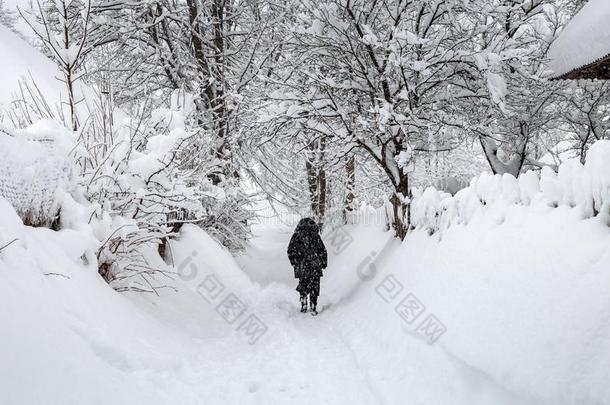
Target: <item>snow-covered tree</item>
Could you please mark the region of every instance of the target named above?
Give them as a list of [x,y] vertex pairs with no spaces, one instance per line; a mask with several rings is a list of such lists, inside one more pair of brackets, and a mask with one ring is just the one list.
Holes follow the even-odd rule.
[[56,1],[36,0],[36,9],[29,13],[20,11],[21,15],[32,29],[37,38],[42,44],[47,54],[56,64],[63,75],[63,80],[66,85],[70,120],[70,125],[73,130],[77,130],[79,126],[79,120],[76,106],[80,102],[76,87],[83,74],[83,65],[86,57],[93,49],[95,44],[91,36],[91,2],[87,0],[62,0]]
[[326,139],[329,145],[335,145],[334,152],[341,157],[354,147],[365,151],[382,169],[392,187],[393,226],[397,236],[403,239],[408,228],[409,178],[415,152],[451,147],[455,144],[457,132],[443,128],[447,108],[458,99],[471,96],[462,90],[469,89],[472,78],[465,66],[469,61],[462,45],[474,35],[457,22],[456,16],[465,11],[461,6],[452,2],[438,2],[387,0],[375,2],[352,0],[335,0],[319,2],[302,1],[296,7],[294,20],[287,23],[286,32],[291,34],[285,50],[284,76],[277,79],[279,88],[268,97],[276,103],[269,112],[278,125],[307,130],[314,140]]
[[601,139],[608,139],[610,135],[610,123],[608,119],[610,108],[610,88],[606,82],[581,82],[568,86],[562,91],[560,99],[557,104],[557,109],[562,113],[553,123],[552,127],[558,132],[559,137],[552,138],[558,143],[566,140],[570,145],[570,149],[574,150],[583,165],[586,160],[586,155],[589,148],[593,143]]
[[479,78],[480,87],[477,91],[472,103],[461,104],[460,110],[464,113],[462,126],[477,137],[491,169],[495,173],[508,173],[516,177],[527,168],[538,168],[544,165],[539,159],[549,151],[545,146],[551,130],[565,115],[567,106],[561,102],[561,93],[566,84],[550,81],[545,66],[548,48],[561,28],[583,2],[567,0],[535,0],[531,1],[497,0],[489,2],[469,2],[470,13],[465,21],[477,34],[469,45],[475,54],[476,74]]

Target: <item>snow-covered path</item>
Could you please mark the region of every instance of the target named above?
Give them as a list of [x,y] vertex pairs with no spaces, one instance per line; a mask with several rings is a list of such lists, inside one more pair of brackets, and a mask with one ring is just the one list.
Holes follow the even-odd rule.
[[260,226],[255,228],[256,235],[249,250],[239,261],[244,271],[256,282],[267,287],[262,293],[268,296],[261,301],[273,304],[266,316],[270,318],[273,326],[268,340],[263,340],[262,344],[251,349],[263,351],[262,364],[253,364],[253,368],[260,368],[271,379],[283,376],[284,385],[279,392],[268,392],[260,396],[265,399],[260,403],[269,403],[271,399],[279,403],[328,404],[372,404],[381,403],[364,370],[360,368],[356,357],[344,340],[341,333],[335,329],[334,322],[337,312],[327,297],[320,299],[321,314],[317,317],[313,317],[309,314],[301,314],[298,310],[298,296],[295,290],[296,283],[292,275],[292,271],[285,252],[292,230],[286,227],[272,227]]
[[178,394],[184,403],[228,404],[432,404],[541,404],[523,400],[509,393],[493,382],[491,378],[448,353],[440,341],[432,347],[416,337],[404,332],[393,311],[375,292],[375,284],[362,282],[353,270],[371,248],[379,250],[388,237],[379,230],[354,228],[353,240],[366,243],[354,243],[338,256],[333,255],[330,248],[330,263],[323,279],[320,306],[325,309],[316,317],[298,312],[298,298],[292,273],[285,251],[292,229],[281,225],[269,226],[255,226],[251,249],[237,259],[244,273],[229,278],[231,270],[217,274],[226,289],[248,304],[247,313],[255,314],[266,324],[267,332],[255,343],[251,345],[235,323],[226,322],[217,311],[217,305],[209,305],[197,294],[180,294],[181,300],[168,302],[163,296],[151,310],[151,315],[162,319],[171,329],[184,332],[191,340],[180,353],[179,366],[171,376],[154,376],[159,384],[170,385],[167,391],[168,399]]
[[[195,386],[182,390],[182,398],[192,396],[192,402],[203,401],[207,404],[345,404],[384,404],[354,352],[346,342],[344,335],[336,321],[339,311],[331,305],[328,295],[321,300],[322,310],[318,317],[298,312],[295,285],[285,251],[290,234],[288,228],[257,228],[258,235],[249,251],[238,260],[250,278],[237,281],[221,273],[217,274],[223,285],[240,299],[248,302],[248,313],[253,313],[265,322],[268,331],[253,345],[236,329],[236,325],[225,321],[217,311],[217,306],[207,304],[199,295],[192,293],[181,294],[181,299],[169,302],[162,297],[150,308],[145,300],[141,304],[156,317],[160,317],[174,329],[184,331],[193,338],[195,348],[188,359],[184,359],[175,378],[175,383]],[[245,286],[246,282],[254,285],[251,291]]]
[[[365,253],[353,254],[362,247],[355,246],[339,257],[331,257],[330,265],[323,280],[320,304],[325,309],[317,318],[298,312],[295,285],[285,251],[292,229],[282,226],[257,226],[250,250],[238,260],[244,270],[254,282],[262,285],[254,310],[267,323],[268,331],[255,345],[247,345],[232,329],[213,347],[214,358],[199,359],[217,372],[202,376],[202,381],[215,381],[212,386],[233,386],[220,392],[209,392],[206,398],[214,403],[226,400],[230,403],[353,404],[398,404],[409,403],[432,404],[516,404],[527,403],[505,391],[484,374],[446,353],[442,345],[428,346],[420,340],[402,332],[398,323],[387,324],[383,316],[375,318],[370,316],[376,310],[391,312],[369,288],[355,295],[351,290],[363,287],[352,270]],[[374,231],[376,244],[381,245],[388,237]],[[368,300],[377,298],[375,303],[366,309]],[[396,337],[401,342],[394,347]]]

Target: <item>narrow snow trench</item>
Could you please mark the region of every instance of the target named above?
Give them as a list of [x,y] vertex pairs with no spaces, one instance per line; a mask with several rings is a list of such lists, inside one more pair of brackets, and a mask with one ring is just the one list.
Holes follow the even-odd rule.
[[296,285],[285,251],[293,229],[284,226],[260,226],[254,227],[255,235],[249,250],[238,258],[238,263],[253,282],[262,285],[256,310],[267,323],[268,331],[260,341],[244,350],[250,353],[246,374],[252,378],[250,403],[268,403],[272,401],[309,404],[407,404],[526,404],[541,403],[526,400],[506,391],[484,373],[469,366],[444,349],[442,345],[429,346],[418,339],[403,332],[397,322],[387,323],[385,313],[392,310],[383,306],[373,287],[363,286],[355,275],[354,268],[370,249],[379,249],[388,236],[378,231],[363,245],[354,244],[347,251],[337,256],[330,255],[329,266],[322,281],[320,305],[323,309],[317,317],[298,312],[298,295],[294,289]]
[[261,404],[275,399],[281,403],[326,404],[377,404],[383,402],[370,382],[365,370],[360,368],[350,348],[333,326],[333,320],[337,314],[327,296],[320,300],[320,313],[316,318],[308,313],[299,313],[298,294],[295,290],[296,284],[286,253],[286,249],[292,230],[282,226],[257,226],[250,249],[237,260],[245,273],[256,283],[262,285],[260,314],[269,324],[269,330],[265,337],[250,348],[259,355],[254,356],[262,362],[251,365],[260,371],[261,376],[268,375],[262,380],[277,380],[282,381],[278,391],[260,392]]

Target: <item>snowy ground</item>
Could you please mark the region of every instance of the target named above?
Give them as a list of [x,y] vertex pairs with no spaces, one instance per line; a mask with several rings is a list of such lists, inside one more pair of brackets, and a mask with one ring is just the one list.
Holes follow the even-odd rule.
[[31,85],[33,80],[41,93],[48,97],[47,102],[55,113],[55,105],[60,99],[63,92],[62,84],[55,78],[60,77],[60,73],[51,61],[45,58],[43,54],[28,44],[25,40],[18,37],[7,28],[0,24],[0,53],[9,63],[3,63],[0,69],[2,80],[2,90],[0,94],[0,109],[7,108],[14,100],[21,98],[19,80],[25,80]]
[[[508,212],[502,226],[482,216],[437,238],[416,231],[401,247],[393,242],[384,247],[389,235],[374,227],[346,228],[353,241],[340,253],[327,234],[331,262],[322,283],[321,312],[318,317],[298,313],[294,279],[284,253],[292,228],[284,225],[256,225],[251,250],[237,259],[243,270],[203,232],[189,225],[172,248],[180,273],[174,284],[180,291],[166,290],[160,297],[114,293],[80,257],[88,242],[77,231],[53,231],[23,227],[4,201],[0,200],[0,239],[20,238],[0,254],[0,404],[130,403],[283,404],[607,404],[610,396],[605,380],[610,368],[610,316],[607,287],[610,283],[607,228],[594,220],[581,220],[574,209],[516,207]],[[426,307],[420,318],[409,325],[394,308],[410,292]],[[415,325],[431,313],[448,329],[434,344],[428,344]],[[265,333],[249,333],[241,325],[251,314],[264,323]],[[233,297],[244,305],[229,311],[221,303]],[[375,268],[362,260],[376,255]],[[585,237],[593,243],[574,243]]]

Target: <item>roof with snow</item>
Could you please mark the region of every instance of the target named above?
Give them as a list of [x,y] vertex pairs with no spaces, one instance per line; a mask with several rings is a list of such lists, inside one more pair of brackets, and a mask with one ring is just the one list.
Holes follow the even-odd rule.
[[578,12],[553,43],[549,51],[549,67],[553,73],[551,77],[565,79],[592,79],[596,78],[603,79],[610,79],[610,0],[589,0],[587,4]]

